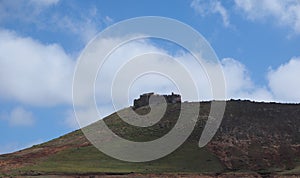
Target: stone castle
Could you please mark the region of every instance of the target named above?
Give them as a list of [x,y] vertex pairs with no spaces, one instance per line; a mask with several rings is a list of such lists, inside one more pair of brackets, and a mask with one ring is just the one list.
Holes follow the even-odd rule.
[[[152,93],[147,93],[140,95],[140,98],[134,100],[134,104],[133,106],[134,108],[138,108],[140,107],[149,105],[149,101],[151,96],[153,102],[154,100],[154,105],[157,100],[157,104],[158,103],[162,101],[159,99],[156,100],[155,97],[159,98],[159,97],[163,96],[165,99],[167,103],[181,103],[181,95],[172,93],[171,95],[162,95],[154,94],[154,92],[150,92]],[[152,98],[153,96],[154,98]]]

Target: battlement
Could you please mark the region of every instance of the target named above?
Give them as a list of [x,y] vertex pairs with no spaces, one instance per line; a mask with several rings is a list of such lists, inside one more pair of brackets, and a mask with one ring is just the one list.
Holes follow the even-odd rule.
[[[135,98],[133,107],[135,108],[139,108],[140,107],[149,105],[150,96],[153,99],[151,100],[155,102],[151,104],[154,104],[156,102],[158,103],[162,101],[159,99],[158,98],[162,96],[164,97],[167,103],[181,103],[181,95],[177,94],[174,94],[172,91],[171,95],[162,95],[154,94],[154,92],[150,92],[152,93],[147,93],[140,95],[140,98],[138,99],[136,99]],[[157,97],[157,99],[154,98]]]

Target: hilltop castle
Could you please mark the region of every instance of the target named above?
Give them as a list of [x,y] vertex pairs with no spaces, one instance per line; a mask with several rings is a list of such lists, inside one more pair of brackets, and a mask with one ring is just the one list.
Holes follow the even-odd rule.
[[[147,93],[140,95],[140,97],[139,99],[135,99],[134,102],[134,106],[132,107],[137,108],[139,108],[140,107],[149,105],[149,101],[150,97],[160,97],[163,96],[165,99],[167,103],[181,103],[181,95],[172,93],[171,95],[163,95],[154,94],[154,92],[150,92],[152,93]],[[156,98],[152,98],[153,100],[151,101],[155,101],[155,99]],[[160,101],[162,100],[158,100],[156,101]]]

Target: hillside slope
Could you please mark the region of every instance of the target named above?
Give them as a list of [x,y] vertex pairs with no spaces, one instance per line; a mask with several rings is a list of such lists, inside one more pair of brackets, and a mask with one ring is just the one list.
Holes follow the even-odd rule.
[[[94,148],[84,136],[80,130],[75,131],[66,135],[48,142],[23,150],[10,154],[0,155],[0,175],[30,175],[63,174],[117,174],[140,173],[208,173],[215,174],[233,172],[257,172],[261,174],[300,174],[300,105],[292,104],[258,103],[247,101],[228,101],[223,121],[217,133],[211,142],[204,148],[199,148],[198,143],[200,136],[209,112],[210,106],[210,102],[202,102],[200,111],[199,120],[192,134],[184,144],[173,153],[161,159],[149,162],[141,163],[132,163],[121,161],[111,158]],[[108,126],[118,135],[131,140],[140,141],[146,141],[158,138],[167,133],[175,125],[180,109],[180,104],[169,104],[166,113],[159,123],[147,128],[140,128],[129,125],[121,120],[115,113],[109,116],[104,119]],[[142,114],[149,112],[149,107],[141,107],[135,111]],[[180,103],[188,106],[190,103]]]

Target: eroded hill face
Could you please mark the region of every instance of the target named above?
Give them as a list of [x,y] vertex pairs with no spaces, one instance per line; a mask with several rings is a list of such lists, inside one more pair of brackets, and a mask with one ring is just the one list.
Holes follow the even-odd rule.
[[[206,172],[217,173],[229,171],[239,171],[272,172],[280,171],[283,173],[300,173],[300,105],[255,103],[246,101],[228,101],[226,111],[221,126],[212,141],[204,148],[198,148],[198,142],[206,121],[210,108],[210,102],[205,102],[201,103],[200,113],[197,124],[192,134],[188,139],[181,147],[171,154],[161,159],[144,163],[130,163],[116,160],[105,155],[92,146],[84,136],[80,130],[71,133],[46,143],[24,150],[11,154],[0,156],[0,171],[3,174],[27,174],[76,173],[124,173],[135,172],[139,173],[184,172],[201,173]],[[122,121],[117,114],[113,114],[105,118],[105,123],[118,135],[129,140],[140,141],[149,141],[160,137],[168,132],[176,123],[180,109],[180,104],[169,104],[165,115],[158,123],[150,127],[142,128],[132,126]],[[141,107],[135,111],[140,114],[145,114],[150,111],[148,107]],[[186,105],[188,105],[192,103],[180,103]]]
[[245,102],[229,102],[223,120],[222,125],[214,139],[208,146],[208,149],[217,155],[226,166],[226,167],[234,170],[247,169],[258,171],[259,170],[266,170],[271,168],[277,170],[288,169],[292,169],[299,165],[300,151],[300,105],[294,105],[270,104]]

